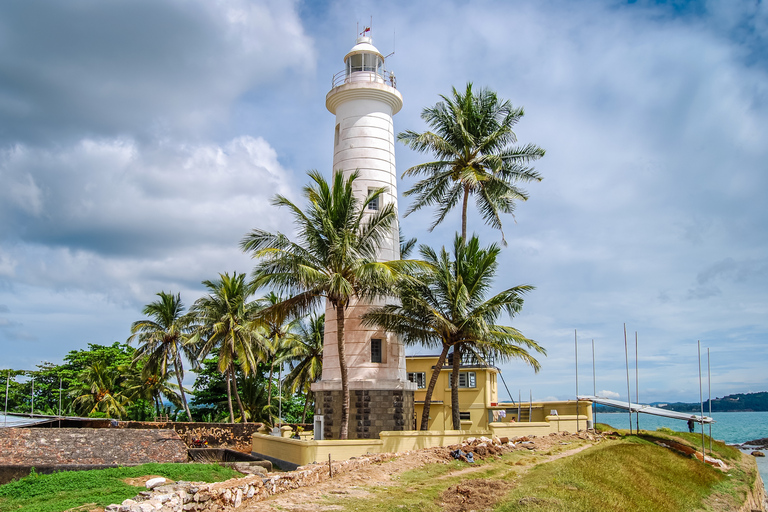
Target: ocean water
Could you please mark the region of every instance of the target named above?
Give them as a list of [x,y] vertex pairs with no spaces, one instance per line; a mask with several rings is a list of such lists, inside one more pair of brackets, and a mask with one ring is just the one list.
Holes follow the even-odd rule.
[[[715,421],[712,425],[711,433],[714,439],[722,440],[729,444],[738,444],[757,439],[768,438],[768,412],[713,412],[711,416]],[[678,431],[687,431],[687,421],[666,418],[644,414],[639,414],[639,429],[644,430],[655,430],[662,426]],[[606,423],[617,429],[629,429],[629,413],[624,413],[597,413],[595,421],[599,423]],[[768,457],[757,457],[756,462],[765,486],[768,492]],[[633,429],[637,427],[636,420],[637,416],[633,413],[632,418]],[[709,425],[704,424],[704,431],[709,436]],[[696,432],[700,432],[701,426],[696,423]],[[705,410],[705,415],[709,415]]]

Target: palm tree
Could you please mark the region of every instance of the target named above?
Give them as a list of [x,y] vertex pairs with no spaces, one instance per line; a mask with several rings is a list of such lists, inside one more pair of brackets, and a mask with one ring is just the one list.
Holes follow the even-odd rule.
[[220,274],[217,281],[202,281],[208,289],[209,294],[197,300],[190,311],[196,316],[199,327],[192,339],[193,344],[199,342],[201,347],[200,359],[204,359],[214,348],[218,348],[218,370],[227,377],[227,393],[230,421],[234,423],[234,414],[232,402],[233,391],[236,398],[243,422],[247,423],[246,413],[237,390],[237,381],[235,375],[235,364],[239,365],[245,377],[256,367],[261,340],[252,326],[253,314],[256,308],[255,303],[247,301],[254,291],[254,286],[246,282],[246,275],[235,272],[231,277],[228,273]]
[[443,248],[439,254],[429,247],[421,245],[420,252],[426,264],[415,276],[416,280],[402,281],[398,287],[399,304],[389,304],[369,312],[362,318],[365,325],[377,325],[388,331],[402,335],[406,343],[442,347],[427,388],[420,429],[427,430],[431,398],[440,373],[450,349],[454,348],[452,390],[453,428],[460,429],[458,394],[458,371],[461,359],[461,348],[465,347],[481,354],[494,354],[504,359],[513,357],[522,359],[537,371],[541,365],[525,348],[544,354],[545,350],[534,341],[525,337],[517,329],[496,324],[499,316],[505,309],[512,317],[521,310],[523,303],[522,295],[534,288],[527,285],[512,287],[486,299],[498,264],[496,258],[500,249],[494,244],[485,249],[480,248],[478,239],[474,235],[465,245],[463,237],[456,235],[452,256]]
[[297,338],[292,346],[288,355],[292,364],[292,368],[285,380],[285,387],[291,393],[303,392],[306,397],[301,422],[305,423],[307,410],[312,395],[311,384],[320,379],[322,372],[322,356],[324,341],[324,328],[325,314],[318,316],[311,315],[308,321],[300,325]]
[[184,307],[179,294],[161,292],[157,293],[159,299],[145,306],[142,313],[150,318],[134,322],[131,327],[131,335],[127,340],[129,344],[136,338],[141,343],[134,356],[134,362],[146,358],[145,370],[155,373],[157,377],[164,376],[169,373],[168,366],[172,366],[176,377],[183,407],[186,412],[189,421],[193,421],[182,383],[184,376],[184,371],[182,361],[182,352],[194,365],[197,360],[194,346],[189,341],[191,334],[190,324],[192,318],[183,314]]
[[134,403],[137,399],[143,399],[155,404],[156,417],[161,414],[161,399],[164,397],[178,408],[183,408],[182,398],[178,391],[180,388],[176,385],[168,382],[173,377],[175,372],[169,371],[165,373],[161,373],[157,371],[157,367],[152,367],[145,364],[140,370],[134,365],[125,369],[125,389],[121,394]]
[[342,416],[340,430],[340,439],[348,438],[349,396],[348,377],[345,353],[345,311],[352,300],[381,296],[390,288],[403,262],[376,262],[377,252],[382,241],[392,233],[396,223],[396,211],[391,203],[372,213],[365,212],[367,205],[378,198],[385,190],[381,188],[371,192],[361,201],[354,197],[353,184],[359,174],[354,171],[346,181],[340,172],[335,173],[331,185],[316,171],[309,171],[313,184],[304,188],[304,194],[308,202],[306,212],[283,196],[277,196],[273,201],[273,205],[289,208],[297,228],[298,240],[294,242],[282,233],[273,234],[256,228],[241,241],[241,247],[260,260],[254,271],[258,284],[274,287],[278,293],[294,293],[291,297],[273,308],[286,310],[298,315],[312,312],[325,298],[335,310],[337,325],[337,342],[342,390]]
[[524,115],[523,108],[514,108],[509,101],[500,101],[493,91],[482,89],[476,94],[472,91],[472,84],[468,83],[463,94],[454,88],[452,97],[440,96],[444,100],[423,110],[421,116],[433,130],[422,133],[406,131],[399,134],[397,139],[414,150],[433,154],[438,160],[417,165],[406,170],[402,176],[426,176],[403,195],[415,195],[415,201],[404,215],[428,206],[437,205],[437,214],[430,231],[443,221],[449,211],[462,201],[462,238],[467,238],[467,209],[469,196],[473,195],[484,222],[501,231],[503,244],[505,243],[500,213],[513,213],[516,200],[527,200],[529,195],[516,184],[542,180],[539,174],[527,165],[543,156],[544,150],[535,145],[512,146],[517,140],[513,128]]
[[125,407],[130,401],[120,393],[122,374],[116,368],[112,368],[104,361],[97,361],[87,367],[79,374],[78,379],[81,383],[80,388],[74,390],[75,398],[72,405],[76,412],[81,415],[89,415],[96,412],[104,413],[108,417],[120,419],[126,414]]
[[264,297],[256,301],[257,312],[255,314],[254,326],[258,327],[264,332],[263,343],[264,352],[260,357],[269,365],[269,375],[267,383],[267,405],[271,405],[271,398],[274,370],[276,364],[282,365],[297,337],[295,331],[299,323],[298,319],[289,320],[285,310],[270,307],[280,303],[284,300],[272,291]]

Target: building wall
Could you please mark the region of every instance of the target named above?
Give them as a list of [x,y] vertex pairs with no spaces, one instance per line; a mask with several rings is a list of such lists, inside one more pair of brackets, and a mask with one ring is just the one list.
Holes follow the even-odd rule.
[[[461,421],[462,430],[488,429],[490,423],[494,422],[493,411],[504,411],[506,415],[500,419],[499,423],[522,422],[543,423],[551,415],[558,421],[565,424],[565,417],[572,416],[574,427],[570,430],[575,430],[577,407],[576,401],[522,403],[518,409],[518,404],[498,402],[498,371],[495,367],[467,366],[460,369],[460,373],[475,372],[475,388],[459,388],[459,404],[460,412],[469,413],[470,419]],[[443,366],[432,395],[429,426],[429,430],[448,430],[453,429],[450,378],[453,366]],[[428,386],[438,356],[413,356],[406,358],[407,373],[425,373],[425,386]],[[426,392],[426,387],[415,391],[416,426],[420,425]],[[586,402],[580,402],[578,419],[584,424],[580,427],[585,429],[587,420],[592,421],[592,411]],[[552,414],[553,409],[557,411],[559,418]]]
[[[380,433],[384,431],[401,431],[413,429],[414,407],[412,390],[359,389],[350,391],[350,405],[348,431],[348,439],[378,439]],[[316,391],[315,417],[322,416],[324,424],[323,439],[330,440],[340,438],[342,397],[341,391]]]

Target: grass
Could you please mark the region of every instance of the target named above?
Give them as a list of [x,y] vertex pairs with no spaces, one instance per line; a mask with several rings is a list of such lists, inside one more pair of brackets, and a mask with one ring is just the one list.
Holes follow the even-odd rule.
[[[701,436],[676,433],[643,432],[641,437],[627,435],[611,440],[606,440],[585,451],[543,464],[544,455],[523,451],[510,452],[499,459],[490,458],[477,464],[471,473],[458,473],[469,466],[456,460],[446,464],[433,464],[400,474],[392,485],[367,488],[370,494],[364,497],[328,497],[327,504],[340,506],[345,510],[365,510],[369,512],[430,512],[442,510],[457,496],[450,493],[459,485],[465,489],[475,487],[478,493],[482,492],[482,482],[504,484],[493,498],[496,502],[493,509],[498,512],[533,511],[590,511],[601,510],[622,511],[675,512],[699,510],[730,510],[739,508],[756,475],[756,469],[742,465],[740,452],[718,442],[713,442],[713,455],[727,462],[732,469],[726,474],[696,460],[655,444],[656,440],[671,439],[695,447],[701,443]],[[552,449],[553,453],[576,447],[571,445]]]
[[520,480],[517,487],[507,496],[497,510],[507,512],[524,510],[553,511],[567,510],[577,512],[581,511],[610,510],[674,512],[700,509],[703,501],[726,476],[710,467],[639,438],[604,443],[582,453],[535,467]]
[[103,507],[135,496],[145,488],[127,485],[123,479],[152,475],[159,475],[173,481],[204,481],[208,482],[221,481],[241,475],[232,469],[212,464],[160,464],[154,463],[136,466],[72,472],[60,472],[47,475],[32,474],[19,480],[0,486],[0,511],[24,510],[26,512],[58,512],[88,504]]

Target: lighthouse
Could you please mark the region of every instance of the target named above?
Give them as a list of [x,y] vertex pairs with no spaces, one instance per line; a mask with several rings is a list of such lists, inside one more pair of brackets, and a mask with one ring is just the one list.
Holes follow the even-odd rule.
[[[362,202],[371,190],[384,188],[385,192],[366,208],[371,214],[385,205],[392,204],[397,208],[397,177],[395,161],[393,116],[403,107],[402,96],[396,87],[395,75],[385,68],[385,59],[369,37],[361,36],[344,58],[345,68],[332,78],[332,88],[326,97],[326,107],[335,117],[333,144],[333,173],[340,172],[347,178],[356,171],[360,174],[353,184],[355,197]],[[379,432],[408,430],[413,429],[415,384],[408,381],[405,366],[405,351],[399,336],[376,328],[362,325],[360,317],[371,308],[385,302],[355,301],[347,309],[345,319],[345,343],[350,399],[348,439],[378,438]],[[335,314],[329,303],[326,307],[322,379],[312,386],[316,400],[315,439],[339,439],[342,397]],[[381,243],[377,256],[378,262],[399,259],[399,230],[396,222],[389,237]]]

